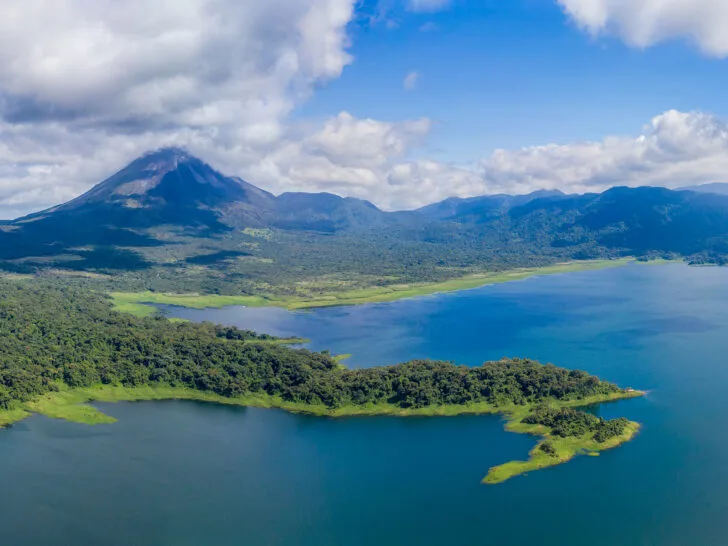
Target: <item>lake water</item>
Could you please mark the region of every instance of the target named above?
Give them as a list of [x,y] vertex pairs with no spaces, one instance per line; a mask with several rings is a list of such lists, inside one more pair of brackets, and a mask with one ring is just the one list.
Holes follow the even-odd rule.
[[487,545],[694,546],[728,544],[728,435],[723,427],[728,411],[728,268],[691,268],[681,265],[631,267],[544,277],[468,291],[391,303],[293,313],[277,309],[240,309],[205,310],[167,309],[173,316],[231,324],[277,335],[310,337],[312,348],[352,354],[351,367],[387,364],[425,356],[473,365],[504,356],[527,356],[572,368],[581,368],[622,385],[651,390],[648,397],[601,406],[604,417],[625,416],[645,425],[636,440],[598,457],[580,457],[569,463],[488,487],[479,483],[490,466],[525,456],[536,440],[504,432],[499,417],[322,419],[271,411],[186,402],[99,404],[120,422],[95,428],[35,416],[0,433],[0,545],[300,545],[304,546],[480,544]]

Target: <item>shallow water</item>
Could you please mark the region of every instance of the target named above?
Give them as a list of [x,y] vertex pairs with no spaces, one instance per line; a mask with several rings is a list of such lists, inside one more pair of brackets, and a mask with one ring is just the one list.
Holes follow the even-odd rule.
[[380,545],[470,543],[482,544],[603,545],[728,545],[728,468],[724,463],[728,440],[722,425],[728,410],[728,269],[635,265],[616,269],[543,277],[469,291],[391,303],[293,313],[278,309],[167,310],[175,316],[226,323],[270,333],[311,338],[311,348],[351,354],[350,366],[378,365],[422,357],[445,359],[473,365],[504,356],[528,356],[568,367],[581,368],[621,384],[651,390],[647,397],[604,406],[599,410],[607,417],[622,415],[643,423],[643,430],[633,442],[597,457],[580,457],[567,464],[492,486],[478,484],[490,466],[527,455],[534,439],[504,432],[498,417],[321,419],[268,410],[234,408],[187,402],[156,402],[99,406],[120,419],[117,424],[92,427],[34,417],[0,434],[0,525],[3,545],[113,544]]

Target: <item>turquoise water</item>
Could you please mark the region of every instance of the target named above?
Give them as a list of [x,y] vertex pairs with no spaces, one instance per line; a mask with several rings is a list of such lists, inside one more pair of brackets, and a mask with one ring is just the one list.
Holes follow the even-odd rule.
[[392,303],[292,313],[277,309],[168,310],[175,316],[226,323],[277,334],[308,337],[313,348],[353,354],[350,366],[386,364],[417,357],[442,358],[472,365],[504,356],[528,356],[568,367],[581,368],[623,385],[651,390],[647,397],[604,406],[599,411],[607,417],[623,415],[643,423],[644,429],[634,441],[599,457],[584,457],[492,487],[478,483],[490,466],[527,455],[534,439],[504,432],[498,417],[326,419],[291,415],[278,411],[226,407],[186,402],[99,405],[120,420],[114,425],[92,427],[34,417],[0,433],[0,543],[16,545],[371,545],[483,544],[488,545],[728,545],[728,438],[723,425],[728,408],[728,269],[635,265],[617,269],[537,278],[458,293]]

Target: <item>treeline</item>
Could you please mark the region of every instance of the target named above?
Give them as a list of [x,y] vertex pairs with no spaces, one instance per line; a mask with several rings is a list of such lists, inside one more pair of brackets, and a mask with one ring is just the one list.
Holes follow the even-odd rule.
[[[602,443],[611,438],[622,435],[629,423],[627,419],[621,418],[606,420],[589,413],[568,408],[552,408],[546,405],[540,405],[521,421],[527,424],[538,424],[550,427],[553,435],[563,437],[580,437],[590,434],[596,442]],[[548,448],[543,449],[548,452]]]
[[350,370],[343,369],[328,355],[270,343],[271,336],[205,323],[175,323],[163,317],[139,318],[113,311],[107,296],[64,285],[36,281],[0,281],[0,407],[7,408],[38,395],[58,389],[63,384],[74,387],[108,384],[131,386],[159,384],[196,389],[230,397],[247,394],[263,394],[279,397],[287,401],[335,408],[349,405],[390,404],[403,408],[420,408],[433,405],[487,402],[497,406],[534,403],[547,399],[576,400],[595,395],[617,392],[619,388],[581,371],[571,371],[527,360],[504,360],[473,368],[432,361],[415,361],[395,366]]

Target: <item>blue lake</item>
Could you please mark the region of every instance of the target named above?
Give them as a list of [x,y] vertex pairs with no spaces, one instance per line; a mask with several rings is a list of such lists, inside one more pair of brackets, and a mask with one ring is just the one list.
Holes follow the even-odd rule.
[[504,432],[498,417],[322,419],[269,410],[234,408],[187,402],[99,404],[120,422],[95,428],[35,416],[0,433],[0,536],[7,545],[388,545],[472,544],[499,545],[728,545],[728,437],[722,425],[728,405],[728,268],[691,268],[678,264],[661,266],[632,265],[615,269],[542,277],[468,291],[390,303],[292,313],[278,309],[167,310],[172,316],[223,323],[279,335],[309,337],[313,349],[352,354],[349,366],[390,364],[414,358],[437,358],[473,365],[505,356],[527,356],[566,367],[583,369],[620,384],[651,391],[645,398],[601,406],[604,417],[625,416],[644,424],[636,440],[598,457],[585,457],[491,487],[479,484],[490,466],[526,456],[535,439]]

